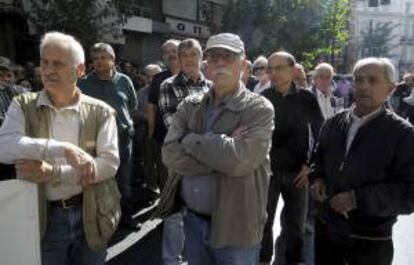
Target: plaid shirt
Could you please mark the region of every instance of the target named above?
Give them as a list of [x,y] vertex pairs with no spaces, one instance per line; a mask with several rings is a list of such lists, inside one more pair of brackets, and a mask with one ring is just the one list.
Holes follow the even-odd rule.
[[16,90],[14,86],[4,84],[0,84],[0,127],[3,122],[5,118],[9,106],[14,96],[16,96],[19,94],[17,90]]
[[159,101],[158,103],[160,112],[166,127],[169,128],[173,118],[173,114],[175,113],[180,102],[185,98],[190,95],[198,93],[203,92],[207,93],[211,86],[211,82],[205,79],[201,72],[199,79],[195,82],[185,76],[181,71],[180,73],[172,77],[167,79],[161,84]]

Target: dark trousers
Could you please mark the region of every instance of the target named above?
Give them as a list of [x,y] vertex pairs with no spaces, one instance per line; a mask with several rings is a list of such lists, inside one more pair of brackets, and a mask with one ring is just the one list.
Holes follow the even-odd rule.
[[354,238],[339,234],[331,229],[320,221],[316,220],[315,247],[315,264],[322,265],[374,265],[391,265],[393,257],[393,244],[392,239],[386,240],[373,240]]
[[267,210],[267,220],[264,229],[263,238],[261,244],[260,261],[265,262],[270,262],[273,255],[273,224],[279,196],[281,194],[285,203],[281,215],[281,233],[277,240],[275,249],[276,253],[276,264],[296,264],[303,261],[302,250],[304,241],[305,225],[308,198],[307,191],[307,187],[300,189],[296,188],[293,182],[294,173],[286,173],[277,172],[271,177],[268,195]]
[[162,162],[162,143],[160,143],[155,140],[153,143],[154,145],[154,157],[156,169],[156,177],[159,188],[162,190],[167,180],[168,176],[168,171],[164,164]]
[[115,177],[121,194],[122,217],[129,219],[132,213],[132,189],[131,184],[132,162],[132,139],[128,137],[126,138],[121,138],[119,142],[119,150],[120,164],[117,172]]

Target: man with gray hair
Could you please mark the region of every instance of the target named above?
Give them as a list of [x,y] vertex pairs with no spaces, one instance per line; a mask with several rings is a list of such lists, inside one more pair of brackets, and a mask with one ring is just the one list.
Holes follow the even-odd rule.
[[115,53],[112,47],[106,43],[97,43],[93,45],[91,52],[93,60],[94,71],[93,71],[80,80],[78,84],[83,93],[92,97],[102,100],[115,109],[118,132],[118,138],[119,154],[121,162],[116,177],[122,197],[121,201],[123,214],[120,225],[125,228],[132,230],[138,229],[132,221],[133,210],[132,207],[131,175],[132,167],[132,141],[134,134],[134,130],[132,117],[137,110],[137,99],[135,90],[131,79],[126,75],[115,70]]
[[332,66],[328,63],[319,63],[315,68],[313,72],[313,85],[311,88],[311,90],[315,95],[318,101],[320,108],[325,119],[326,119],[332,116],[343,108],[343,99],[338,98],[333,95],[334,89],[332,79],[333,81],[334,70]]
[[323,205],[316,221],[315,256],[315,264],[322,265],[366,264],[391,265],[393,256],[392,228],[399,214],[411,214],[414,210],[414,130],[410,124],[385,107],[384,103],[394,87],[394,67],[388,59],[380,58],[366,58],[357,62],[353,70],[355,103],[354,107],[337,114],[327,121],[322,128],[310,176],[312,182],[311,195]]
[[[166,80],[162,83],[160,88],[159,109],[167,131],[171,126],[171,122],[179,104],[188,96],[200,93],[206,93],[209,91],[211,84],[200,71],[200,66],[203,55],[200,43],[196,40],[191,38],[181,41],[178,47],[178,55],[181,71],[176,75]],[[163,245],[162,256],[164,265],[168,265],[179,264],[179,257],[183,249],[184,241],[183,221],[182,214],[179,212],[164,219],[163,240]]]
[[245,62],[244,45],[239,36],[229,33],[223,33],[209,37],[206,47],[207,71],[213,83],[212,88],[206,93],[195,94],[184,99],[170,121],[169,128],[163,147],[163,160],[169,169],[170,175],[162,193],[157,213],[161,217],[170,216],[178,211],[184,211],[184,227],[186,239],[186,252],[189,265],[217,264],[236,265],[257,265],[259,261],[259,250],[266,213],[265,209],[270,167],[268,153],[270,149],[274,110],[270,102],[260,95],[250,92],[241,81],[241,76]]
[[83,75],[85,69],[83,48],[72,36],[53,31],[42,38],[40,46],[40,57],[41,77],[45,88],[37,93],[26,93],[14,98],[7,113],[5,121],[0,129],[0,163],[15,163],[18,178],[39,185],[39,195],[42,265],[68,264],[73,265],[104,265],[107,241],[101,239],[97,227],[97,217],[91,218],[92,212],[97,212],[98,204],[105,202],[106,212],[99,212],[105,217],[115,221],[120,212],[113,212],[112,205],[120,204],[109,196],[94,194],[95,203],[91,203],[91,191],[113,179],[119,164],[116,123],[113,109],[105,103],[82,94],[76,84],[79,77]]

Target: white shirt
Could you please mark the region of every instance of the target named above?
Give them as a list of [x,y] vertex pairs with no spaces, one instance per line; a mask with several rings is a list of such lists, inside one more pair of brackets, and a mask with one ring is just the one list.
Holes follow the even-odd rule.
[[271,87],[271,82],[269,81],[267,81],[263,84],[260,82],[257,83],[253,90],[253,92],[260,94],[260,93],[266,89]]
[[384,107],[380,107],[380,108],[361,118],[357,116],[354,112],[354,109],[352,109],[351,114],[352,122],[350,127],[349,128],[347,136],[346,147],[346,154],[348,154],[349,149],[357,133],[361,127],[377,115],[383,108]]
[[323,115],[324,119],[327,119],[331,117],[336,113],[334,108],[331,103],[331,95],[329,92],[326,94],[322,93],[319,89],[316,88],[316,92],[317,100]]
[[[51,139],[45,139],[31,138],[26,136],[24,115],[20,106],[14,100],[11,104],[6,115],[6,118],[0,130],[0,162],[11,164],[20,159],[43,160],[51,164],[55,164],[60,166],[60,172],[59,181],[47,184],[46,193],[48,200],[66,199],[82,192],[82,187],[76,183],[75,170],[66,161],[64,157],[64,142],[69,142],[77,146],[79,145],[80,116],[79,114],[81,95],[79,101],[73,105],[58,110],[51,103],[45,91],[41,91],[37,105],[43,105],[50,108],[51,122]],[[101,181],[115,175],[119,165],[118,140],[116,122],[114,116],[110,116],[104,123],[100,129],[96,141],[96,151],[97,155],[94,159],[97,171],[97,182]]]

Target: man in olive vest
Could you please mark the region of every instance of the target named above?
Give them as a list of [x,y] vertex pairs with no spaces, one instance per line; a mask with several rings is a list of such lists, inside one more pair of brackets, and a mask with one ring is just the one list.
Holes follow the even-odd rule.
[[[85,70],[83,48],[72,36],[52,31],[44,36],[40,45],[40,59],[41,73],[44,89],[37,93],[26,93],[15,98],[11,104],[0,132],[0,146],[5,147],[0,149],[0,163],[15,163],[18,178],[39,184],[40,219],[42,236],[41,243],[42,265],[71,264],[75,265],[86,264],[104,264],[106,251],[104,246],[107,242],[99,242],[98,233],[91,232],[96,224],[96,218],[89,218],[91,207],[105,203],[112,206],[113,202],[96,193],[94,205],[90,205],[89,191],[114,177],[119,165],[116,122],[113,109],[103,102],[81,94],[76,82]],[[45,197],[45,207],[41,208],[43,199]]]

